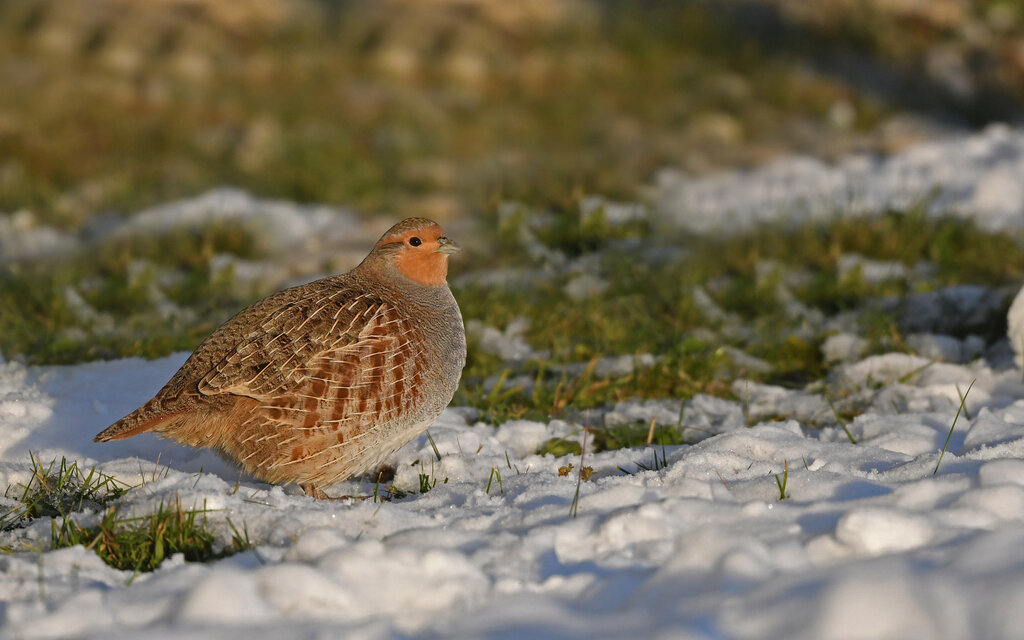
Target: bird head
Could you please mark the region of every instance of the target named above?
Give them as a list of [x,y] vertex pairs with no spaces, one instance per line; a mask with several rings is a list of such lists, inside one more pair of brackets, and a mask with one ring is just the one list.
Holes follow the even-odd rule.
[[383,235],[366,260],[382,261],[393,266],[399,274],[419,284],[430,286],[437,286],[446,284],[449,255],[460,251],[460,247],[446,237],[442,228],[436,222],[423,218],[408,218],[396,224]]

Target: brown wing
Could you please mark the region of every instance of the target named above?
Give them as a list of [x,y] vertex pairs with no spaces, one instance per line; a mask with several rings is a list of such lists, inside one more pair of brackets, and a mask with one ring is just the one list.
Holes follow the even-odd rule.
[[251,419],[239,426],[235,456],[249,470],[256,470],[272,481],[275,476],[294,479],[296,466],[326,467],[351,459],[380,440],[382,428],[423,397],[419,388],[422,375],[424,339],[410,320],[379,299],[365,294],[340,304],[338,293],[329,296],[294,301],[272,315],[199,382],[199,391],[205,395],[230,394],[251,397],[260,403]]

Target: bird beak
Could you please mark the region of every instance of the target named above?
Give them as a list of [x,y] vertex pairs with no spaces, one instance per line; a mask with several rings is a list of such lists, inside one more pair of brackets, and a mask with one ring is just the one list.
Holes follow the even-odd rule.
[[442,237],[438,238],[439,247],[435,251],[436,253],[449,254],[453,254],[458,252],[462,249],[460,246],[443,235]]

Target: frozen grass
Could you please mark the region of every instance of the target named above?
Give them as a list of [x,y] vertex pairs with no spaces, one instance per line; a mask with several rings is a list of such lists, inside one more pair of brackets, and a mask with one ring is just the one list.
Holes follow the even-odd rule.
[[[529,319],[525,339],[536,349],[547,350],[548,359],[528,361],[515,367],[473,347],[458,401],[480,408],[488,421],[556,416],[634,397],[687,397],[699,392],[730,395],[725,383],[740,374],[756,380],[800,386],[822,378],[828,369],[819,346],[837,325],[807,320],[808,313],[829,317],[854,311],[849,325],[869,341],[869,352],[906,350],[898,317],[874,304],[881,299],[935,291],[947,286],[968,283],[999,287],[1016,285],[1024,275],[1024,245],[1012,234],[985,232],[960,219],[932,219],[913,211],[789,228],[775,226],[732,237],[663,240],[645,229],[608,229],[604,234],[583,222],[575,227],[565,222],[574,215],[565,212],[536,233],[544,246],[568,256],[600,255],[598,273],[609,285],[602,294],[582,301],[568,299],[563,289],[574,271],[525,287],[460,286],[455,289],[465,316],[500,328],[523,314]],[[877,281],[864,279],[859,267],[844,273],[839,270],[840,257],[851,254],[904,265],[910,275]],[[595,375],[595,360],[606,355],[659,353],[655,365],[624,375]],[[729,344],[769,364],[769,372],[748,369],[722,347]],[[708,316],[694,297],[700,287],[731,320]],[[513,243],[495,241],[506,253],[499,259],[512,266],[530,263]],[[679,251],[672,258],[656,263],[641,257],[668,243]],[[605,439],[642,444],[640,426],[634,434],[605,434]],[[1005,329],[998,315],[983,338],[997,340]],[[559,363],[590,362],[573,373],[559,372]],[[505,227],[498,234],[502,238],[516,237],[517,229]],[[805,311],[794,315],[791,298]]]
[[46,465],[34,454],[31,458],[31,475],[27,483],[9,486],[3,496],[14,499],[18,502],[0,519],[0,528],[8,530],[22,526],[28,521],[40,518],[68,517],[69,513],[102,508],[120,498],[129,488],[114,478],[92,469],[83,473],[76,461],[70,461],[62,457],[58,467],[55,459]]
[[56,518],[52,521],[51,548],[56,549],[81,545],[95,552],[105,563],[117,569],[145,572],[158,569],[165,559],[180,553],[186,561],[203,562],[225,557],[254,547],[244,527],[241,531],[228,521],[233,533],[232,543],[221,549],[216,549],[216,538],[206,521],[207,509],[185,509],[176,498],[169,504],[160,503],[151,514],[140,516],[124,516],[117,507],[108,508],[99,522],[92,526],[84,526],[67,516],[62,517],[59,525]]
[[[46,465],[36,456],[31,456],[31,476],[26,483],[9,486],[4,495],[17,501],[0,520],[0,528],[7,531],[25,526],[37,519],[50,518],[50,546],[52,550],[79,545],[96,552],[103,561],[114,568],[142,572],[155,570],[171,555],[181,553],[187,561],[209,561],[253,548],[246,527],[239,529],[228,518],[227,523],[233,534],[229,545],[219,545],[207,521],[207,509],[188,509],[176,498],[166,504],[162,502],[148,515],[124,515],[121,498],[132,488],[93,468],[84,472],[77,462],[62,457],[59,466],[55,459]],[[4,549],[12,553],[18,549]]]
[[[230,268],[215,273],[209,263],[213,254],[228,254],[243,258],[253,256],[247,236],[224,227],[212,226],[201,230],[172,232],[160,238],[140,236],[128,241],[108,241],[87,256],[46,262],[11,263],[0,266],[0,304],[6,311],[0,321],[4,336],[0,351],[9,355],[26,354],[32,361],[62,363],[136,355],[154,358],[176,350],[191,349],[220,322],[257,297],[252,288],[236,281]],[[167,304],[182,310],[178,317],[168,317]],[[75,304],[79,298],[85,305]]]
[[[494,252],[476,251],[454,263],[453,287],[466,320],[500,328],[524,317],[524,339],[539,355],[512,362],[486,349],[473,334],[457,403],[476,407],[487,421],[563,416],[631,398],[685,398],[702,392],[731,398],[730,381],[738,377],[797,386],[820,380],[828,370],[820,345],[838,326],[827,319],[847,313],[846,328],[867,339],[870,353],[907,349],[897,316],[876,303],[887,296],[903,297],[966,283],[998,287],[1014,285],[1024,278],[1024,247],[1014,234],[982,231],[962,219],[933,219],[915,211],[793,227],[777,226],[723,238],[694,238],[664,233],[645,220],[611,225],[600,210],[586,215],[567,210],[551,213],[525,212],[493,223],[493,237],[482,239]],[[141,240],[100,247],[97,258],[3,265],[0,270],[0,353],[38,363],[62,363],[137,355],[152,357],[194,348],[209,331],[252,299],[270,293],[238,282],[231,270],[212,271],[208,257],[217,253],[261,260],[253,241],[213,225],[164,242]],[[843,271],[841,258],[851,255],[903,265],[905,274],[880,280],[865,278],[860,266]],[[643,444],[646,424],[594,434],[597,449]],[[605,284],[602,292],[576,301],[565,290],[581,270]],[[543,270],[543,278],[494,286],[473,277],[503,271]],[[600,369],[601,358],[623,355],[636,361],[631,371]],[[992,326],[976,328],[987,341],[1003,335],[1002,316],[996,314]],[[658,427],[656,441],[675,445],[680,434]],[[760,369],[740,357],[746,354],[766,364]],[[658,358],[641,365],[641,354],[657,354]],[[709,315],[706,299],[721,312]],[[178,311],[168,317],[167,301]],[[77,308],[68,291],[77,292]]]

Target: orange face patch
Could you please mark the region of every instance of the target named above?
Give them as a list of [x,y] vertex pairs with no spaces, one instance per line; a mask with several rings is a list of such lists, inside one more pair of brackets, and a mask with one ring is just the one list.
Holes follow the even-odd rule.
[[439,225],[435,224],[383,239],[381,243],[392,243],[399,242],[404,246],[395,259],[396,268],[406,277],[420,284],[431,286],[445,285],[448,268],[448,254],[437,252],[441,245],[439,239],[445,234]]

